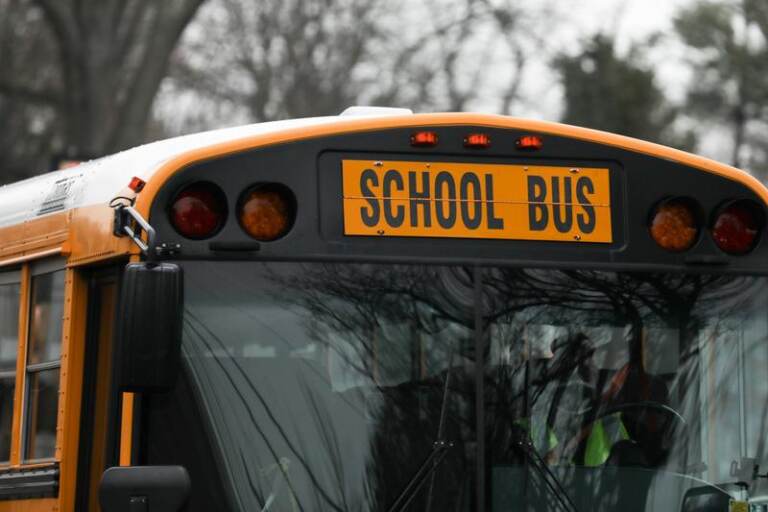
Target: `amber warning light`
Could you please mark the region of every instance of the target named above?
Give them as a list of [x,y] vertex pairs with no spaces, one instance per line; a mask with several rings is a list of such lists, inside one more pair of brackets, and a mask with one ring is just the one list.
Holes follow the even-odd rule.
[[693,201],[686,198],[672,198],[657,205],[651,216],[650,227],[651,236],[658,245],[664,249],[673,252],[682,252],[692,247],[698,237],[699,227]]
[[284,236],[292,227],[296,212],[296,200],[291,190],[283,185],[272,183],[255,186],[245,192],[239,201],[238,212],[238,217],[240,225],[245,232],[255,239],[261,241],[272,241]]

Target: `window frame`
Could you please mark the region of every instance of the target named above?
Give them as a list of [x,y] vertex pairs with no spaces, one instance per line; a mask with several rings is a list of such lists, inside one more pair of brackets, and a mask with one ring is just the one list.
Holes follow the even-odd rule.
[[0,379],[14,379],[14,393],[12,409],[11,430],[11,437],[9,455],[9,460],[5,461],[0,461],[0,470],[13,467],[15,462],[15,452],[18,441],[18,417],[17,407],[21,383],[19,377],[19,368],[20,352],[23,339],[22,337],[23,327],[23,317],[25,314],[24,299],[26,290],[24,280],[25,275],[24,267],[12,267],[8,269],[0,269],[0,286],[17,284],[19,287],[18,299],[16,367],[12,370],[4,370],[0,371]]
[[[30,337],[31,333],[32,293],[32,282],[35,277],[60,271],[64,273],[64,281],[62,307],[62,315],[66,317],[66,311],[68,278],[67,274],[66,261],[59,258],[31,261],[22,268],[26,270],[26,277],[22,287],[26,289],[26,293],[22,298],[22,305],[24,312],[24,320],[23,339],[20,332],[20,348],[17,358],[17,388],[21,387],[21,396],[17,393],[16,398],[20,400],[20,406],[15,407],[14,416],[19,416],[18,438],[15,442],[15,447],[17,451],[17,466],[27,466],[54,463],[58,461],[56,453],[59,443],[59,413],[61,397],[62,381],[61,371],[65,332],[64,318],[62,317],[60,348],[58,360],[32,364],[28,363]],[[56,414],[56,437],[54,453],[51,457],[33,458],[27,458],[27,445],[30,438],[29,424],[30,388],[30,375],[34,373],[41,373],[49,370],[58,370],[57,401]],[[19,375],[21,375],[21,385],[19,385]],[[23,354],[20,350],[23,343]]]

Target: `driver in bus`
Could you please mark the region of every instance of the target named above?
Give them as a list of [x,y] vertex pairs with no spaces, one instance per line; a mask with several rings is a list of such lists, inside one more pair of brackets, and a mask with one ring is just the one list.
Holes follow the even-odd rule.
[[[595,348],[591,338],[580,332],[568,338],[563,342],[555,345],[555,357],[550,370],[548,380],[558,382],[558,387],[552,404],[552,408],[559,408],[564,401],[579,402],[584,415],[579,433],[559,445],[559,459],[563,462],[586,466],[600,466],[608,460],[613,444],[630,438],[619,413],[602,415],[603,404],[600,398],[599,388],[600,372],[595,360]],[[576,389],[579,396],[565,396],[568,389]]]
[[614,447],[609,463],[620,465],[637,465],[645,467],[657,467],[665,461],[670,449],[668,431],[671,425],[667,422],[672,419],[661,412],[670,404],[668,387],[662,378],[648,372],[646,368],[646,359],[649,355],[645,349],[647,333],[647,329],[638,329],[637,335],[630,336],[629,358],[626,364],[615,373],[602,396],[602,400],[608,408],[620,410],[623,421],[631,438],[631,443],[622,443]]
[[[668,390],[662,380],[646,372],[643,360],[643,340],[632,337],[630,341],[629,359],[610,379],[606,386],[595,362],[595,348],[589,337],[579,332],[565,347],[553,367],[556,374],[560,373],[560,379],[567,378],[570,385],[576,379],[585,390],[587,406],[583,426],[578,434],[565,443],[561,454],[575,464],[590,467],[609,465],[651,467],[661,465],[669,451],[663,441],[667,425],[656,407],[668,404]],[[562,368],[573,367],[570,375],[563,376]]]

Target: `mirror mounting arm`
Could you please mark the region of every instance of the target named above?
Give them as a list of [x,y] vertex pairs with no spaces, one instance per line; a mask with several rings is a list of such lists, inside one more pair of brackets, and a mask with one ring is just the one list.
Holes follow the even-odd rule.
[[[115,211],[113,234],[118,237],[128,236],[139,249],[146,258],[148,262],[155,262],[156,256],[154,251],[156,238],[156,231],[141,215],[138,211],[134,209],[132,204],[125,204],[113,201],[112,206]],[[146,236],[146,242],[142,237],[142,230]]]

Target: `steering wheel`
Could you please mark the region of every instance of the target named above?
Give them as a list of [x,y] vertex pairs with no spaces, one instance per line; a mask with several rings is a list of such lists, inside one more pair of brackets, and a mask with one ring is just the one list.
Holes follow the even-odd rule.
[[[614,413],[622,413],[622,422],[634,416],[634,437],[630,431],[630,441],[642,448],[649,449],[655,449],[660,446],[664,449],[669,450],[668,443],[671,439],[670,433],[682,430],[682,439],[686,439],[689,427],[684,418],[674,409],[662,403],[650,401],[640,401],[616,405],[598,411],[591,423],[583,427],[580,432],[566,443],[560,458],[572,459],[578,449],[587,442],[595,425],[600,421]],[[662,415],[667,419],[652,428],[650,418],[644,418],[649,410]],[[592,406],[582,411],[586,417],[599,406]],[[647,411],[644,413],[634,414],[629,411]],[[642,431],[637,431],[640,425],[644,427]],[[636,439],[642,436],[646,439]]]
[[665,404],[653,401],[640,401],[621,404],[607,408],[599,417],[601,418],[614,413],[634,409],[655,409],[669,416],[671,420],[681,424],[683,427],[688,428],[687,422],[676,410]]

